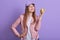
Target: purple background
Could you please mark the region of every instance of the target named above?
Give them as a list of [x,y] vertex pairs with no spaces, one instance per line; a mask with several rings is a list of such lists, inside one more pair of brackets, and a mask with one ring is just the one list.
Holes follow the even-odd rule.
[[[46,11],[43,17],[42,22],[41,29],[39,30],[39,34],[40,38],[39,36],[40,40],[60,40],[60,0],[30,0],[28,1],[30,2],[34,2],[36,5],[36,14],[39,15],[39,11],[41,8],[45,8],[46,10]],[[28,3],[27,1],[29,0],[1,0],[0,0],[0,40],[18,40],[20,39],[16,37],[12,32],[10,28],[12,23],[18,18],[20,14],[24,13],[25,4]],[[19,29],[18,27],[17,29]],[[20,28],[20,30],[21,30],[21,29]]]

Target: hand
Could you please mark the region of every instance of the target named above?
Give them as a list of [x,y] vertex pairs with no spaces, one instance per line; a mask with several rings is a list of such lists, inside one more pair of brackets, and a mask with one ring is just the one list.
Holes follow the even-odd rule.
[[40,11],[41,15],[45,12],[45,11],[44,7],[43,9],[42,7]]
[[21,35],[17,35],[19,39],[20,37],[21,39]]
[[41,8],[40,13],[41,13],[39,17],[39,20],[41,20],[44,14],[45,10],[44,8]]
[[24,31],[20,36],[20,38],[24,38],[26,36],[27,32],[28,31]]

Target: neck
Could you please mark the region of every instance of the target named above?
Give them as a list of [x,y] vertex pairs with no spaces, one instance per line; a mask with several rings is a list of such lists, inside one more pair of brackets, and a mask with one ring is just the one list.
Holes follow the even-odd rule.
[[29,13],[29,16],[32,16],[32,13]]

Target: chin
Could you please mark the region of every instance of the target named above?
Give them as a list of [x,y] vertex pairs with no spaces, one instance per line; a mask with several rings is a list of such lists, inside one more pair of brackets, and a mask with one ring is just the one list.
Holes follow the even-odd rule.
[[33,13],[35,11],[30,11]]

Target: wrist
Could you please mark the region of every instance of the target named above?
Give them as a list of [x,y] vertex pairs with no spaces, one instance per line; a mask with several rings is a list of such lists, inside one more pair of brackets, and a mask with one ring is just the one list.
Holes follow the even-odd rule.
[[20,37],[23,38],[24,37],[21,33]]
[[20,38],[20,34],[15,36],[19,37],[17,38]]

